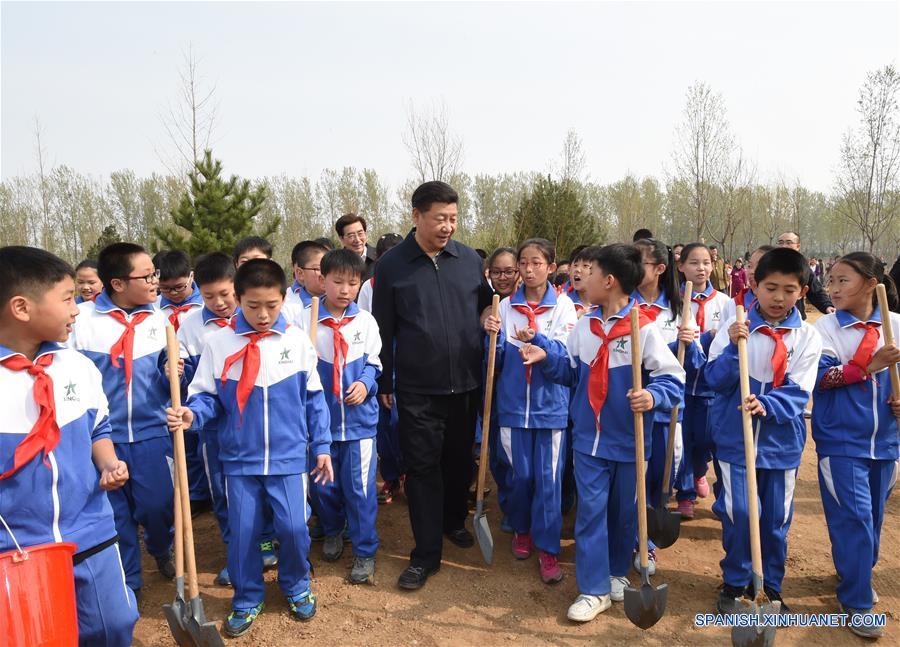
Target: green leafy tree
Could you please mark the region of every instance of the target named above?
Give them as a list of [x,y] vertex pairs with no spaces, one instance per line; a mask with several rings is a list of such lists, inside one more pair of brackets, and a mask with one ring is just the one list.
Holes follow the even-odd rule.
[[115,226],[111,224],[105,227],[98,238],[90,248],[86,251],[86,258],[97,259],[101,250],[111,244],[118,242],[122,240]]
[[585,215],[583,205],[578,195],[575,183],[567,181],[556,182],[550,176],[537,178],[530,191],[523,200],[515,215],[517,230],[516,241],[520,242],[527,238],[536,237],[546,238],[555,245],[558,255],[567,255],[571,249],[580,244],[598,244],[602,236],[601,227],[595,218]]
[[[190,188],[182,197],[177,207],[172,213],[174,225],[154,228],[160,248],[184,250],[192,257],[208,252],[219,251],[230,253],[238,240],[253,233],[255,220],[266,199],[266,186],[262,184],[251,190],[250,180],[242,180],[233,175],[226,181],[221,177],[222,167],[221,161],[213,159],[211,150],[206,150],[203,160],[196,162],[196,173],[189,176]],[[274,218],[256,232],[263,237],[271,236],[280,224],[280,218]]]

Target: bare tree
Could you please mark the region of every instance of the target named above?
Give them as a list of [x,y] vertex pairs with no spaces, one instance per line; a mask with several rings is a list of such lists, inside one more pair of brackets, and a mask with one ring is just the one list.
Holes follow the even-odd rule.
[[841,150],[840,168],[836,178],[836,185],[838,196],[837,209],[847,222],[858,228],[868,249],[873,251],[884,235],[891,230],[900,210],[900,124],[898,120],[897,92],[900,87],[900,77],[894,67],[889,65],[867,75],[867,79],[860,92],[857,109],[860,117],[860,124],[845,135]]
[[708,221],[712,214],[712,203],[714,192],[733,154],[734,145],[727,121],[724,103],[721,96],[704,83],[697,82],[688,89],[683,122],[677,127],[675,148],[673,155],[675,177],[684,182],[689,191],[689,201],[694,227],[694,235],[698,240],[708,232]]
[[585,155],[583,149],[582,140],[574,129],[568,130],[563,144],[563,148],[561,154],[561,165],[559,174],[560,178],[563,182],[578,182],[583,179],[585,164]]
[[463,147],[461,138],[450,130],[446,107],[443,101],[429,110],[417,112],[411,100],[407,108],[407,129],[403,135],[403,142],[412,159],[412,164],[420,182],[433,180],[448,181],[460,171]]
[[203,156],[204,151],[210,146],[218,111],[218,103],[214,100],[215,85],[209,86],[200,75],[199,68],[200,61],[191,45],[183,54],[183,66],[179,71],[179,84],[176,98],[167,107],[160,119],[174,151],[168,155],[156,153],[170,173],[180,178],[195,173],[195,165]]
[[35,145],[35,152],[38,169],[38,192],[40,203],[40,211],[43,235],[41,241],[42,246],[46,249],[51,249],[51,236],[54,229],[50,206],[52,196],[49,179],[50,170],[46,165],[46,150],[43,144],[43,130],[39,118],[35,116],[34,123]]

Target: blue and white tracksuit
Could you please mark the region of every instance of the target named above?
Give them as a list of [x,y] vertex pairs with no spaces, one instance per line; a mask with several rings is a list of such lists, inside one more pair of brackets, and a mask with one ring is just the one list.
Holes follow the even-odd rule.
[[[378,327],[373,316],[351,302],[342,316],[351,319],[340,330],[348,346],[346,361],[338,361],[340,398],[333,392],[335,360],[332,329],[320,323],[329,319],[341,321],[329,313],[324,302],[319,311],[316,345],[319,358],[317,367],[329,409],[331,424],[331,456],[336,481],[326,485],[310,483],[310,492],[326,536],[340,536],[346,524],[349,528],[354,555],[360,557],[374,557],[379,544],[376,522],[378,504],[376,482],[376,429],[381,408],[377,399],[377,379],[381,373],[381,341]],[[348,388],[357,380],[366,386],[367,396],[361,404],[351,406],[344,402]]]
[[109,352],[126,328],[107,313],[119,309],[104,291],[94,301],[82,304],[68,344],[89,358],[100,371],[108,400],[111,435],[119,458],[129,465],[129,481],[120,489],[110,492],[108,496],[114,510],[119,541],[128,585],[135,590],[142,586],[138,525],[144,527],[144,544],[151,555],[158,558],[168,556],[172,544],[174,484],[173,479],[172,440],[166,424],[165,411],[170,401],[169,384],[157,368],[159,354],[165,350],[167,317],[150,303],[124,315],[130,318],[139,312],[148,311],[153,314],[135,327],[132,377],[130,385],[126,387],[124,356],[119,357],[119,367],[112,366]]
[[317,371],[315,351],[306,334],[295,327],[288,328],[281,315],[272,327],[273,335],[259,339],[260,369],[242,414],[239,410],[236,391],[245,361],[237,361],[229,368],[223,385],[222,375],[227,358],[241,350],[247,343],[247,335],[256,332],[239,312],[234,318],[234,329],[224,328],[209,336],[189,389],[187,405],[194,413],[194,428],[216,429],[219,437],[219,453],[226,479],[229,517],[228,569],[234,588],[233,608],[251,609],[264,601],[263,564],[257,541],[262,530],[264,504],[267,500],[273,509],[275,534],[280,543],[279,566],[279,584],[287,597],[301,594],[309,588],[307,508],[308,452],[316,456],[328,453],[331,440],[328,410]]
[[[60,429],[60,443],[45,457],[40,453],[0,484],[0,514],[22,547],[69,541],[76,545],[75,588],[80,645],[129,646],[138,614],[134,593],[127,587],[117,544],[114,515],[106,494],[99,487],[99,473],[92,460],[92,443],[111,437],[108,410],[100,374],[90,361],[78,353],[57,344],[46,342],[40,346],[37,357],[50,353],[54,354],[53,363],[44,370],[52,378],[57,422]],[[12,469],[15,449],[31,430],[38,418],[39,410],[33,398],[34,378],[25,371],[12,371],[0,365],[0,402],[5,418],[0,430],[0,473]],[[0,524],[0,554],[16,549],[16,544],[5,528]],[[77,555],[105,544],[105,548],[81,560]],[[0,361],[17,354],[0,345]]]
[[[500,445],[509,468],[506,475],[505,511],[509,523],[517,534],[531,533],[533,543],[540,550],[556,556],[560,551],[562,474],[565,461],[565,431],[568,420],[569,389],[548,379],[536,365],[530,369],[530,381],[518,350],[526,344],[515,338],[515,331],[529,328],[528,316],[516,310],[515,306],[528,307],[523,286],[512,295],[502,300],[499,309],[501,329],[497,337],[496,368],[496,405]],[[548,360],[567,361],[565,342],[577,319],[574,306],[566,295],[558,295],[549,283],[538,308],[548,308],[534,315],[538,329],[531,343],[547,352]]]
[[[205,472],[200,439],[197,434],[185,434],[184,438],[190,496],[191,501],[203,501],[211,497],[207,477]],[[177,314],[178,331],[188,317],[203,308],[203,301],[198,286],[194,283],[191,295],[177,304],[162,294],[157,302],[158,307],[166,314],[167,318],[172,316],[172,308],[191,305],[191,309]]]
[[[704,361],[695,361],[690,364],[686,363],[686,383],[682,421],[683,457],[676,477],[677,487],[676,500],[697,500],[694,481],[706,475],[709,459],[715,459],[713,443],[709,427],[709,411],[714,394],[705,376]],[[708,281],[703,291],[694,292],[694,296],[703,294],[704,325],[699,331],[700,348],[706,357],[717,330],[722,327],[722,313],[730,299],[724,294],[714,290]],[[698,322],[698,312],[701,304],[692,301],[691,307],[694,322]]]
[[[748,314],[750,335],[747,346],[751,390],[765,409],[766,415],[753,418],[760,517],[760,535],[765,585],[781,592],[787,553],[787,535],[792,519],[794,486],[806,438],[804,411],[814,386],[822,347],[821,336],[813,327],[802,320],[798,310],[794,307],[785,320],[774,326],[764,320],[757,304]],[[713,509],[722,521],[725,558],[720,562],[724,581],[729,586],[744,587],[752,581],[745,452],[743,439],[738,352],[727,333],[734,319],[724,322],[711,346],[705,377],[716,393],[710,413],[711,427],[721,474],[722,485]],[[774,389],[772,359],[776,346],[774,340],[758,331],[764,327],[790,331],[782,337],[787,353],[787,366],[783,384]]]
[[[823,343],[812,414],[812,434],[819,460],[819,484],[832,547],[834,565],[841,578],[837,588],[837,596],[843,608],[872,609],[872,571],[878,559],[881,527],[884,519],[886,502],[897,479],[897,463],[900,452],[897,421],[887,403],[891,389],[887,368],[859,382],[826,388],[821,380],[829,370],[850,363],[863,337],[863,331],[852,327],[859,321],[847,311],[840,310],[816,320],[815,327],[821,334]],[[900,338],[900,315],[890,313],[895,340]],[[877,307],[868,321],[882,323],[881,312]],[[880,329],[876,350],[884,346],[884,337]]]
[[[591,406],[588,393],[590,370],[603,341],[589,329],[591,320],[601,320],[607,333],[620,318],[627,317],[635,303],[632,299],[627,306],[604,321],[602,309],[598,307],[579,319],[567,342],[568,357],[558,359],[548,357],[540,366],[546,377],[558,383],[576,387],[569,411],[574,423],[575,473],[579,496],[575,531],[577,580],[580,593],[598,596],[610,594],[610,576],[625,576],[629,569],[637,529],[634,418],[625,394],[632,388],[630,336],[611,340],[608,370],[608,393],[598,421]],[[643,415],[645,429],[649,429],[656,409],[669,410],[680,401],[684,380],[684,371],[666,345],[655,325],[643,325],[640,330],[643,386],[653,395],[654,409]],[[645,456],[651,456],[651,437],[645,434]]]

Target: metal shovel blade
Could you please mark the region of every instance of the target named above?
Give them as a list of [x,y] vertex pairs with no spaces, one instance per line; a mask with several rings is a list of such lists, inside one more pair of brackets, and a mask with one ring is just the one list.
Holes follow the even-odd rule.
[[491,565],[493,557],[493,540],[487,518],[483,510],[483,502],[478,501],[474,523],[475,535],[484,560],[486,564]]
[[649,583],[649,575],[646,570],[642,568],[642,583],[639,589],[630,586],[625,588],[624,595],[624,609],[626,617],[635,625],[645,630],[655,625],[665,614],[667,599],[667,583],[655,588]]
[[184,623],[186,617],[188,617],[187,606],[184,596],[184,586],[183,577],[176,578],[176,596],[172,603],[163,605],[164,614],[173,637],[179,647],[194,647],[195,644]]
[[190,612],[186,620],[186,626],[189,633],[194,642],[193,644],[199,647],[224,647],[224,642],[215,623],[206,619],[202,601],[199,596],[190,600]]
[[658,548],[668,548],[676,542],[680,534],[681,512],[668,510],[662,503],[659,508],[648,507],[647,512],[648,536]]
[[731,634],[733,647],[773,647],[775,640],[776,627],[772,626],[762,626],[762,616],[780,614],[780,602],[769,602],[767,597],[763,595],[755,601],[743,598],[737,601],[736,614],[756,616],[759,621],[752,626],[733,626]]

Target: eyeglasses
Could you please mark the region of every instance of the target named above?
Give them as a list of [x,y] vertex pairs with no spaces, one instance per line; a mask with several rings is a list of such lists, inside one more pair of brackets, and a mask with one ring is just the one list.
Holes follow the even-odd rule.
[[160,274],[160,270],[158,269],[151,273],[146,275],[140,276],[131,276],[119,277],[122,281],[133,280],[138,280],[142,279],[145,283],[150,284],[159,280]]
[[186,283],[185,284],[181,284],[171,287],[165,287],[160,285],[159,288],[160,292],[170,294],[174,294],[182,292],[187,290],[191,285]]
[[343,235],[342,238],[352,241],[359,240],[366,240],[366,231],[361,232],[356,232]]
[[506,270],[490,270],[489,274],[491,278],[498,278],[502,277],[507,278],[511,278],[517,274],[517,270],[511,269],[513,270],[508,269]]
[[301,265],[301,269],[307,271],[311,271],[317,273],[321,273],[321,268],[319,267],[302,267]]
[[532,267],[538,269],[547,265],[548,264],[538,261],[539,262],[522,261],[518,262],[519,267],[527,268]]

